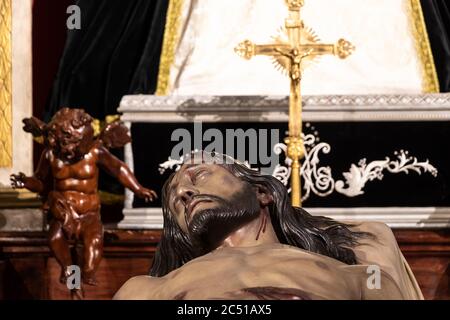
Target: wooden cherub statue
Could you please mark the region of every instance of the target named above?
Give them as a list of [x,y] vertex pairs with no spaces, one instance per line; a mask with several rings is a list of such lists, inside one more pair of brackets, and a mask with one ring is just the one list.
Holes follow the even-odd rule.
[[[103,247],[103,227],[100,215],[100,201],[98,191],[98,183],[99,167],[120,181],[123,186],[131,190],[139,197],[143,198],[147,201],[152,201],[157,197],[155,192],[140,185],[136,178],[127,165],[110,153],[107,149],[122,147],[131,141],[128,130],[121,121],[116,121],[107,125],[100,134],[96,137],[92,126],[93,118],[82,109],[63,108],[57,112],[48,124],[44,123],[35,117],[24,119],[24,130],[30,133],[35,137],[42,137],[45,149],[42,153],[37,169],[33,176],[29,177],[22,173],[11,175],[11,184],[13,188],[25,188],[40,195],[43,201],[43,213],[49,213],[49,222],[50,226],[48,234],[49,245],[62,269],[60,280],[65,285],[70,274],[68,268],[76,261],[83,261],[81,278],[84,284],[96,285],[95,274],[102,257]],[[75,260],[71,255],[69,244],[70,240],[81,242],[84,246],[82,257]]]

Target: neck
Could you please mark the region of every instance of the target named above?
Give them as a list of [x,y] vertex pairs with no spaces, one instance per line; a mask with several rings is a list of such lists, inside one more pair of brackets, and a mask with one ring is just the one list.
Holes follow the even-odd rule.
[[243,226],[232,233],[226,238],[218,248],[231,247],[245,247],[263,245],[261,244],[279,243],[278,239],[271,223],[269,215],[267,208],[265,208],[258,217],[249,223]]

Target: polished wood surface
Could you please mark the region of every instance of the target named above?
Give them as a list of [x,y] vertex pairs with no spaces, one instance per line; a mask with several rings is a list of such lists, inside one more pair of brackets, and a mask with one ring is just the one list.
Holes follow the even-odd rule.
[[[0,299],[70,299],[67,288],[59,283],[60,267],[48,249],[45,233],[0,233]],[[156,246],[160,236],[160,231],[145,231],[107,230],[105,234],[105,243],[104,256],[97,273],[98,286],[85,286],[85,299],[110,299],[126,280],[135,275],[148,274]]]
[[446,300],[450,300],[450,229],[445,230],[424,231],[420,230],[394,230],[394,234],[405,257],[409,263],[426,299]]
[[[0,233],[0,299],[70,299],[67,288],[59,283],[59,266],[49,251],[44,233]],[[148,273],[155,250],[160,237],[160,231],[142,230],[106,230],[105,235],[105,246],[104,257],[100,265],[97,275],[100,284],[95,287],[86,287],[86,299],[110,299],[123,283],[131,277]],[[435,231],[431,230],[394,230],[397,240],[417,279],[426,299],[450,299],[450,230]]]

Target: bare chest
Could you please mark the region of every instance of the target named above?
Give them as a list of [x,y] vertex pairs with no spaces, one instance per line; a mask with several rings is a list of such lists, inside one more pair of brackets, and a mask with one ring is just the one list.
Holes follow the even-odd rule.
[[67,163],[57,158],[50,154],[50,161],[52,173],[54,178],[58,180],[74,179],[79,180],[88,180],[92,179],[96,177],[98,173],[98,169],[96,163],[96,155],[92,152],[90,152],[77,162],[73,163]]
[[159,298],[170,299],[183,297],[185,299],[258,299],[260,294],[256,291],[265,288],[279,294],[281,300],[286,294],[290,296],[297,295],[302,299],[359,299],[361,294],[360,282],[357,274],[350,274],[342,268],[342,264],[334,260],[293,250],[285,250],[281,249],[276,251],[272,250],[250,254],[246,254],[229,252],[192,261],[168,276],[159,289],[154,291],[160,294]]

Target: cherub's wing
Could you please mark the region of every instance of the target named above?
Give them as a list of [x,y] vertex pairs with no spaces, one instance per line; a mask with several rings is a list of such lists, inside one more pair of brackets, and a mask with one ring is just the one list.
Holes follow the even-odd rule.
[[100,140],[106,148],[118,148],[122,147],[131,141],[131,136],[129,135],[129,131],[122,121],[115,121],[105,126],[105,127],[100,134],[99,138]]
[[32,134],[34,138],[42,137],[45,129],[46,123],[40,120],[35,117],[30,117],[32,118],[24,118],[22,121],[24,125],[23,128],[24,131]]

